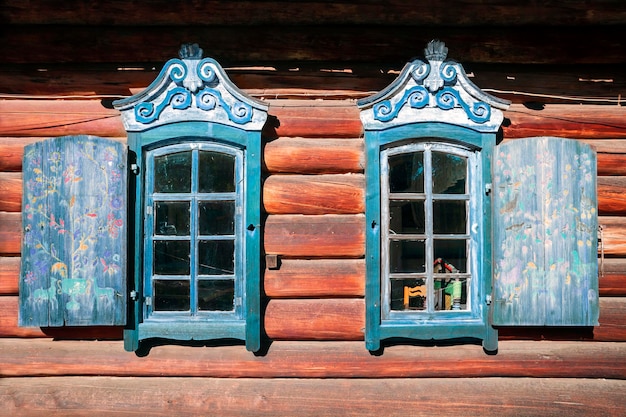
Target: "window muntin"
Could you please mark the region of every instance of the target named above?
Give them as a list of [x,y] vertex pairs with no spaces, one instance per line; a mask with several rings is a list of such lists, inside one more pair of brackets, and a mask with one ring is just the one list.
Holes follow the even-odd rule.
[[476,179],[477,153],[449,144],[422,142],[384,149],[381,153],[381,216],[382,220],[381,239],[381,287],[382,319],[398,319],[436,314],[445,316],[451,312],[471,312],[473,293],[477,291],[475,258],[470,229],[479,213],[472,211],[474,196],[472,184]]
[[145,246],[146,254],[144,265],[145,276],[144,285],[146,297],[151,297],[151,301],[145,304],[145,319],[155,319],[164,315],[186,317],[206,316],[218,319],[242,317],[243,271],[243,195],[245,184],[243,180],[243,151],[237,148],[213,143],[191,142],[154,149],[146,154],[147,173],[146,178]]

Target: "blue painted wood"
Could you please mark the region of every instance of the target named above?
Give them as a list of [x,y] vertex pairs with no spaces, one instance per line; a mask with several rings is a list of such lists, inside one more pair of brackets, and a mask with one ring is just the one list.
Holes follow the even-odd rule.
[[[153,338],[180,340],[244,339],[248,350],[258,351],[261,343],[260,293],[261,231],[261,132],[267,117],[267,104],[249,97],[235,86],[218,63],[210,58],[202,58],[202,51],[195,45],[186,45],[181,50],[180,59],[170,60],[155,80],[145,91],[127,99],[114,102],[114,106],[120,111],[128,136],[129,148],[137,160],[138,174],[131,179],[135,194],[133,254],[136,261],[133,267],[133,289],[137,295],[130,310],[133,317],[124,331],[125,349],[132,351],[138,349],[142,341]],[[146,252],[143,232],[148,224],[146,207],[149,201],[151,174],[146,171],[149,153],[168,145],[193,146],[211,146],[211,144],[229,147],[241,154],[243,170],[236,175],[241,188],[242,208],[238,213],[241,229],[236,238],[238,246],[243,252],[239,268],[235,273],[242,304],[235,317],[219,313],[184,318],[177,314],[152,320],[146,300],[151,290],[143,256]]]
[[106,325],[123,325],[126,321],[126,244],[127,214],[126,147],[121,143],[101,138],[79,136],[56,138],[26,146],[23,165],[24,182],[22,268],[20,283],[20,305],[19,324],[23,326]]
[[[497,350],[497,331],[488,322],[490,307],[486,299],[491,293],[491,203],[485,188],[491,181],[491,163],[497,131],[503,119],[502,109],[506,109],[509,103],[485,93],[469,82],[461,65],[446,59],[447,49],[441,42],[432,41],[425,50],[426,61],[417,59],[407,64],[396,80],[378,94],[358,101],[360,116],[364,126],[367,163],[366,170],[366,216],[367,220],[366,243],[366,348],[377,351],[384,339],[403,338],[424,340],[462,338],[470,337],[481,339],[486,350]],[[467,268],[471,278],[468,309],[463,311],[433,311],[429,312],[389,311],[384,290],[388,273],[384,270],[386,249],[381,248],[390,232],[386,230],[389,219],[382,215],[381,205],[386,204],[381,182],[385,180],[383,154],[388,149],[405,146],[409,149],[433,145],[445,150],[462,149],[463,155],[470,156],[472,176],[467,197],[469,209],[468,226],[470,257]],[[425,248],[432,248],[432,237],[425,236]]]
[[598,311],[596,161],[595,152],[586,144],[572,140],[542,137],[517,140],[498,146],[494,169],[494,325],[592,326],[597,324]]

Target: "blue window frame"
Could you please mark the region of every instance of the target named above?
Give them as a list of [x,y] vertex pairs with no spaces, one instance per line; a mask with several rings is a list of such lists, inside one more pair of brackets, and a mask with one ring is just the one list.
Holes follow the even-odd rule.
[[427,61],[417,60],[407,64],[396,80],[381,92],[358,102],[365,130],[366,154],[366,222],[366,347],[372,351],[378,350],[383,340],[398,339],[422,340],[470,338],[481,339],[486,350],[497,349],[497,332],[489,323],[489,299],[491,292],[491,200],[489,194],[491,182],[491,163],[497,133],[503,118],[501,111],[509,105],[480,91],[470,82],[459,64],[446,60],[447,48],[440,42],[432,41],[425,50]]
[[121,112],[127,133],[130,154],[136,158],[130,185],[134,198],[133,282],[131,286],[130,320],[125,331],[125,348],[132,351],[140,349],[140,344],[151,339],[200,340],[243,340],[250,352],[260,349],[260,269],[261,131],[267,118],[267,105],[249,97],[232,84],[219,64],[210,58],[202,58],[202,50],[195,45],[186,45],[181,49],[180,58],[168,61],[155,81],[141,94],[113,103]]

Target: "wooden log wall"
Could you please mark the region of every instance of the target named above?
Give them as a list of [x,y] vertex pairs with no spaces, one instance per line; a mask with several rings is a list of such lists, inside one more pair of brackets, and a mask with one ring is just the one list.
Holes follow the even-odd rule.
[[[119,415],[376,415],[579,415],[620,416],[625,414],[626,378],[626,115],[623,101],[626,96],[626,8],[622,0],[544,2],[477,1],[457,0],[423,2],[352,0],[171,2],[167,0],[87,2],[4,0],[0,6],[0,262],[0,415],[83,415],[109,413]],[[264,133],[264,251],[279,258],[279,268],[263,271],[264,329],[272,343],[259,355],[251,355],[244,347],[195,344],[154,346],[145,358],[123,351],[121,327],[55,328],[18,328],[17,324],[21,215],[21,161],[24,145],[47,137],[86,134],[126,140],[120,117],[110,101],[142,91],[157,75],[165,60],[175,57],[181,43],[196,42],[224,66],[234,83],[254,96],[268,101],[273,120]],[[451,58],[462,62],[472,81],[485,91],[513,101],[503,125],[502,140],[544,135],[576,138],[592,145],[598,153],[598,194],[604,256],[600,281],[600,326],[591,329],[501,328],[498,356],[485,355],[479,345],[393,345],[376,357],[364,349],[364,156],[362,128],[354,101],[385,88],[412,57],[422,55],[422,47],[434,37],[446,41]]]

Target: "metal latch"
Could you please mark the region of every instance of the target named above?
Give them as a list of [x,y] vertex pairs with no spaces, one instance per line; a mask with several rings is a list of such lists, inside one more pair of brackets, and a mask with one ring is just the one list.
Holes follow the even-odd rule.
[[491,294],[487,294],[489,295],[486,295],[486,303],[487,305],[491,305],[492,301],[492,297]]
[[485,194],[488,195],[491,193],[492,189],[492,183],[488,183],[486,184],[485,185]]
[[149,297],[145,297],[145,305],[147,306],[151,306],[152,304],[152,298],[148,296]]
[[129,295],[130,295],[131,300],[136,301],[137,299],[137,292],[135,290],[131,290]]

